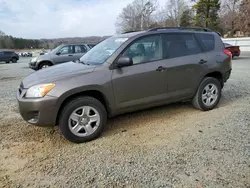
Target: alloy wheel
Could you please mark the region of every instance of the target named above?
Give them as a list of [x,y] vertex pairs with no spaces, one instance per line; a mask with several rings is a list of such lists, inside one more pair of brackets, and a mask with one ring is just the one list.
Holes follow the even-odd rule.
[[99,126],[100,124],[100,115],[98,111],[93,107],[89,106],[83,106],[79,108],[78,108],[72,112],[69,118],[68,123],[69,128],[72,133],[77,136],[81,137],[85,137],[90,135],[94,133]]

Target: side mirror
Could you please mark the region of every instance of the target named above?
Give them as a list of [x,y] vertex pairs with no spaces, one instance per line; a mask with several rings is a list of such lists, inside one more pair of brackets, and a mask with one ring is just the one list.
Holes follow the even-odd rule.
[[60,55],[62,53],[60,52],[56,52],[56,55]]
[[80,63],[80,60],[78,58],[77,60],[73,60],[73,62],[78,63]]
[[128,57],[120,57],[117,62],[116,65],[118,68],[129,66],[133,65],[133,61],[132,58]]

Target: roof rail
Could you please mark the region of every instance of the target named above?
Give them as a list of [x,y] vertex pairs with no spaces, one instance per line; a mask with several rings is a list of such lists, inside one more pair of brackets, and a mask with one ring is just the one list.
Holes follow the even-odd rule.
[[212,32],[212,30],[208,28],[194,27],[157,27],[159,28],[154,28],[147,30],[150,31],[155,31],[167,29],[171,29],[182,30],[192,30],[199,31]]
[[127,31],[122,33],[123,34],[135,32],[139,32],[138,31],[132,30],[131,31]]

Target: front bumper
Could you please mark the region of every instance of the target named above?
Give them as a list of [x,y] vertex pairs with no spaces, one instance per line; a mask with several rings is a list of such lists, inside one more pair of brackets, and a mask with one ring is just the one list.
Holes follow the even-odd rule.
[[29,68],[33,69],[34,70],[38,70],[38,68],[36,64],[36,62],[29,62]]
[[24,97],[23,90],[21,94],[18,90],[17,95],[17,96],[19,111],[23,119],[29,123],[35,125],[45,127],[54,126],[56,123],[57,112],[56,107],[57,98],[55,97],[50,96],[46,96],[42,98],[36,99],[28,99]]

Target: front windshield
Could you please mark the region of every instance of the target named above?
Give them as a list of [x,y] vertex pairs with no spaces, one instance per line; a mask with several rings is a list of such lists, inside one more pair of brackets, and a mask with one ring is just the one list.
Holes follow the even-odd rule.
[[52,53],[55,53],[63,46],[61,45],[58,46],[54,49],[50,52]]
[[80,62],[84,63],[85,64],[95,65],[102,64],[122,45],[128,38],[120,37],[110,37],[97,45],[80,58]]

